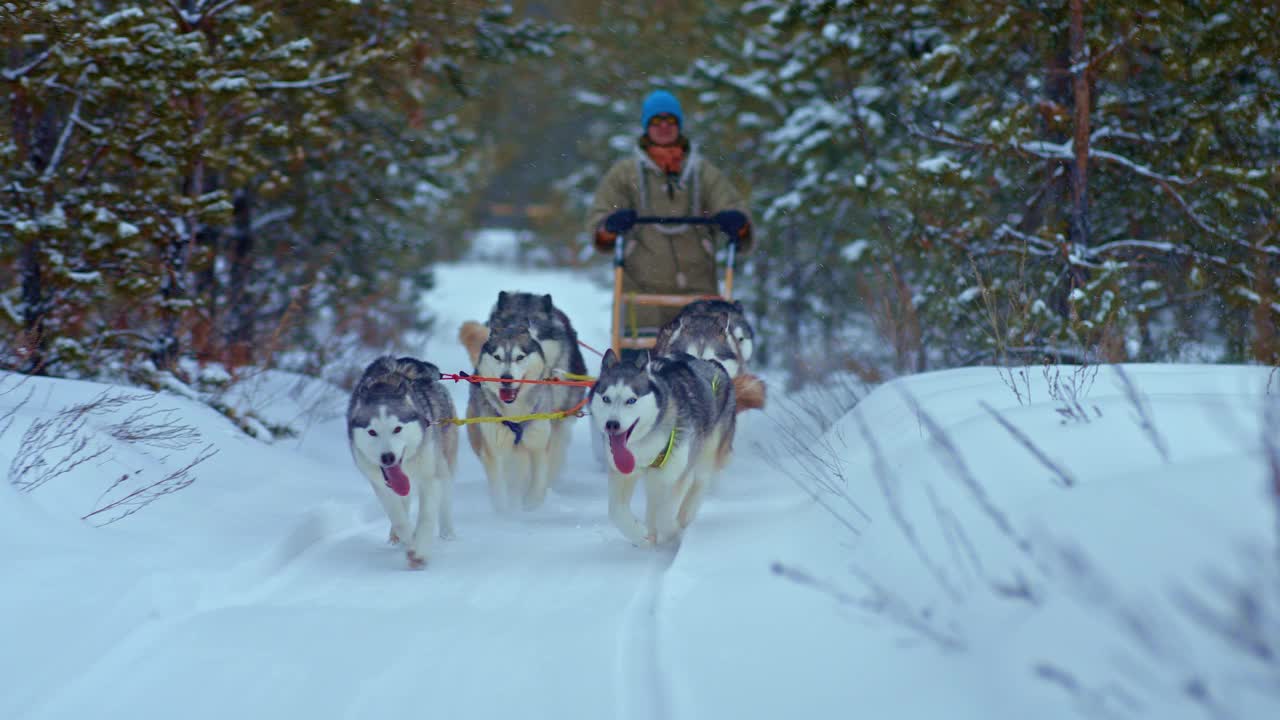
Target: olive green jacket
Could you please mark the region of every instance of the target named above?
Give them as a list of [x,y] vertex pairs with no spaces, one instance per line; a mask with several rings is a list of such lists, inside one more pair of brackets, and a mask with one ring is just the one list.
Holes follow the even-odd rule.
[[[615,163],[596,190],[588,217],[588,233],[594,235],[609,214],[620,209],[634,209],[640,216],[711,216],[720,211],[732,209],[749,212],[740,193],[720,170],[700,156],[694,146],[689,147],[680,176],[673,183],[639,146],[633,155]],[[624,292],[702,294],[719,293],[715,250],[726,240],[715,226],[638,225],[625,235]],[[625,319],[629,335],[632,319],[640,328],[656,329],[677,313],[679,308],[638,307],[627,311]],[[739,252],[748,252],[754,244],[749,235],[739,241]]]

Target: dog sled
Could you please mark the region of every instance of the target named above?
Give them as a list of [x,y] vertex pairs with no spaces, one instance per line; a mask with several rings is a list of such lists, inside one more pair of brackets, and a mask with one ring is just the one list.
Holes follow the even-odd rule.
[[[721,227],[728,240],[727,257],[722,284],[722,295],[712,295],[699,293],[687,294],[623,293],[623,278],[626,259],[624,234],[618,235],[614,249],[614,275],[611,346],[616,354],[621,355],[624,349],[638,350],[653,348],[657,340],[656,333],[641,333],[633,326],[629,335],[625,332],[623,317],[624,304],[635,306],[681,307],[698,300],[732,300],[734,273],[738,240],[734,234]],[[716,219],[709,217],[681,217],[641,216],[636,218],[635,224],[720,226]]]

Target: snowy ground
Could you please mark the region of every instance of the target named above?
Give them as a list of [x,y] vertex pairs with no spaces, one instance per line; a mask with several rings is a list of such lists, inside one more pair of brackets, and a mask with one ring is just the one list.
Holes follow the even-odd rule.
[[[769,412],[744,415],[734,461],[679,548],[643,549],[627,544],[605,517],[605,476],[593,459],[585,420],[576,425],[569,475],[541,510],[519,518],[498,518],[489,508],[479,464],[464,443],[455,504],[459,539],[439,545],[426,572],[407,572],[402,553],[386,545],[387,521],[345,449],[342,394],[320,383],[268,373],[237,389],[240,402],[305,429],[300,438],[268,444],[251,439],[209,409],[168,394],[87,418],[82,434],[109,452],[26,494],[0,483],[0,718],[367,718],[371,717],[778,718],[1280,717],[1280,573],[1276,566],[1276,499],[1270,495],[1261,413],[1267,398],[1267,369],[1205,366],[1132,366],[1117,372],[956,370],[911,377],[880,387],[825,428],[804,414],[807,407],[841,408],[841,391],[784,397],[774,381]],[[438,286],[425,301],[439,322],[423,348],[404,348],[450,371],[467,367],[453,335],[462,320],[483,318],[500,288],[552,292],[590,344],[606,344],[609,300],[603,277],[462,264],[440,269]],[[30,423],[114,389],[86,383],[8,377],[0,387],[0,421],[25,398],[0,441],[0,468],[9,468]],[[158,478],[181,467],[210,443],[218,454],[193,469],[197,482],[108,527],[81,520],[119,476]],[[146,404],[200,433],[187,447],[122,441],[112,427]],[[1019,440],[979,403],[986,402],[1027,439]],[[1125,393],[1125,376],[1138,388],[1137,403]],[[1072,387],[1083,391],[1076,411],[1068,399]]]

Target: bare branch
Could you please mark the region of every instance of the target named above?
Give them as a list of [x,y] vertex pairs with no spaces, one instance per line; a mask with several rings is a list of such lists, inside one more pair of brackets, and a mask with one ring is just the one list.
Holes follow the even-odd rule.
[[941,450],[942,457],[954,474],[967,489],[979,508],[998,530],[1009,539],[1024,554],[1031,555],[1031,543],[1018,533],[1006,515],[997,507],[984,488],[968,467],[961,454],[945,431],[929,413],[924,410],[913,396],[902,389],[902,395],[917,417],[929,432],[934,445]]
[[1058,248],[1052,243],[1042,238],[1019,231],[1012,227],[1006,223],[1002,223],[995,230],[993,237],[998,240],[1007,237],[1012,237],[1030,245],[1032,245],[1048,254],[1057,252]]
[[923,545],[913,527],[908,520],[898,493],[898,483],[892,473],[881,449],[861,413],[855,412],[854,418],[873,458],[873,472],[894,521],[919,559],[939,585],[954,601],[959,602],[963,596],[952,583],[942,566],[933,560]]
[[[1143,29],[1143,25],[1139,24],[1135,24],[1125,36],[1118,38],[1109,46],[1097,55],[1089,58],[1083,71],[1088,75],[1095,75],[1101,63],[1121,48],[1127,45]],[[1073,74],[1078,73],[1080,68],[1074,66],[1072,69]]]
[[53,176],[60,164],[72,131],[80,121],[79,112],[84,96],[77,94],[69,119],[65,122],[63,131],[58,141],[53,154],[41,177],[41,181],[47,183]]
[[1166,464],[1170,462],[1169,453],[1167,444],[1155,426],[1149,402],[1120,365],[1111,365],[1113,370],[1121,381],[1125,395],[1136,412],[1138,424]]
[[262,90],[307,89],[344,81],[351,77],[351,73],[340,73],[329,76],[296,81],[273,81],[256,85],[255,89]]
[[1021,445],[1029,451],[1037,460],[1054,474],[1059,484],[1064,487],[1072,487],[1077,484],[1074,478],[1069,472],[1049,458],[1027,435],[1014,425],[992,406],[981,400],[980,405]]
[[[842,455],[828,437],[814,443],[814,437],[821,437],[834,421],[858,401],[857,391],[852,387],[845,387],[846,393],[827,393],[826,398],[835,405],[829,407],[816,403],[801,403],[794,407],[785,406],[780,410],[786,417],[781,421],[774,418],[774,412],[767,415],[782,435],[781,454],[768,447],[762,454],[771,465],[789,477],[856,537],[863,532],[857,523],[870,523],[870,517],[848,493],[848,481],[844,474]],[[800,466],[800,473],[778,461],[778,457],[788,457]]]
[[[137,489],[112,502],[97,508],[80,519],[85,520],[114,510],[117,514],[98,524],[99,527],[111,524],[134,514],[153,502],[167,495],[175,493],[191,485],[197,478],[191,474],[192,469],[218,453],[211,443],[185,465],[155,482]],[[108,490],[103,497],[126,482],[131,477],[127,474],[116,481]]]
[[260,215],[254,218],[250,226],[251,231],[257,232],[262,228],[275,223],[290,220],[295,213],[295,208],[291,207],[283,207]]
[[911,604],[864,573],[858,572],[853,573],[872,591],[868,597],[856,597],[802,570],[775,562],[771,567],[773,573],[798,584],[810,587],[827,594],[839,602],[868,612],[883,615],[892,621],[917,633],[947,651],[956,652],[965,650],[965,644],[962,638],[951,632],[935,627],[927,614],[917,611]]
[[1092,135],[1090,141],[1091,145],[1105,139],[1115,139],[1152,144],[1168,144],[1177,140],[1182,134],[1182,130],[1176,130],[1166,137],[1159,137],[1146,133],[1136,133],[1109,127],[1103,127],[1096,130]]
[[[30,387],[25,398],[19,401],[2,414],[0,414],[0,438],[12,427],[17,413],[21,411],[23,407],[27,405],[34,393],[35,387]],[[6,395],[20,387],[21,383],[17,383],[12,387],[5,387],[10,376],[0,378],[0,396]]]
[[21,79],[45,62],[52,55],[52,48],[48,48],[40,53],[37,57],[25,65],[16,68],[0,70],[0,77],[9,82],[15,82]]
[[111,450],[106,443],[92,443],[94,431],[88,427],[88,419],[93,416],[108,414],[147,396],[141,395],[114,395],[104,392],[89,401],[69,406],[51,417],[38,419],[29,425],[8,468],[8,481],[21,492],[30,492],[58,477],[66,475],[82,465],[104,456]]
[[[211,8],[201,10],[201,22],[210,19],[215,18],[227,9],[238,2],[240,0],[223,0]],[[204,5],[203,1],[201,4]]]
[[201,433],[193,427],[179,422],[175,417],[176,411],[172,409],[157,410],[153,403],[134,410],[130,415],[120,422],[110,426],[109,431],[112,436],[123,442],[144,445],[171,450],[183,450],[201,440]]

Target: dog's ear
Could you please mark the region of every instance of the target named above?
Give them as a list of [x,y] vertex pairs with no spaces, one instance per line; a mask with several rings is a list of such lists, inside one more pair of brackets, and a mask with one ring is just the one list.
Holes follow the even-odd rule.
[[506,291],[500,291],[499,294],[497,304],[499,308],[503,307],[508,303],[509,293]]
[[652,360],[652,353],[647,349],[641,353],[637,353],[634,358],[635,365],[640,368],[647,368],[650,364]]
[[545,294],[542,298],[544,312],[548,313],[552,313],[554,309],[554,305],[552,299],[552,294]]
[[606,371],[615,367],[619,364],[619,360],[612,348],[606,349],[606,351],[602,361],[602,368]]

